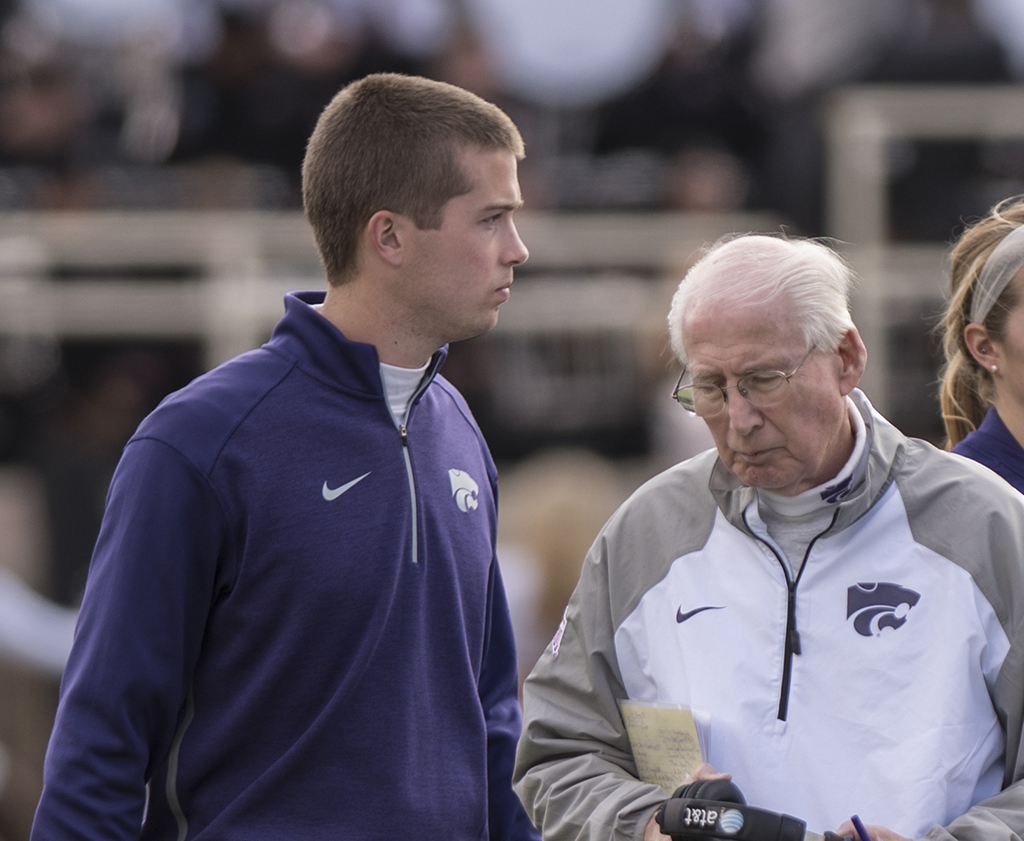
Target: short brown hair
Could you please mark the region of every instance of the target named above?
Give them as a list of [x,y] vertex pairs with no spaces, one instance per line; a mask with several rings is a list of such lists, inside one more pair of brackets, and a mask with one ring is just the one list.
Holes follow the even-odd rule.
[[[994,398],[994,388],[991,373],[976,361],[968,348],[964,334],[965,327],[969,324],[976,283],[983,267],[994,250],[1009,233],[1024,224],[1024,196],[1015,196],[999,202],[987,215],[967,228],[956,242],[950,257],[950,294],[942,327],[945,358],[940,393],[941,408],[947,435],[947,447],[951,448],[979,426]],[[984,319],[984,327],[994,340],[1003,340],[1008,314],[1017,306],[1019,295],[1011,283],[1004,290]]]
[[467,147],[510,152],[519,160],[524,156],[523,140],[511,119],[498,107],[459,87],[426,78],[387,73],[370,75],[343,88],[325,108],[310,138],[303,166],[303,197],[306,216],[311,226],[330,283],[339,284],[350,278],[355,270],[359,238],[363,228],[375,212],[385,209],[408,216],[421,229],[439,228],[444,206],[451,199],[472,189],[459,163],[459,152]]

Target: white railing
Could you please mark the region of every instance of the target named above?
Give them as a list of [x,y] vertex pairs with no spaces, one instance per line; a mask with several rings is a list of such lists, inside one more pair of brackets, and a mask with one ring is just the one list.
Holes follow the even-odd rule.
[[[186,337],[202,340],[208,366],[259,344],[280,316],[282,293],[294,288],[323,288],[325,283],[309,228],[300,213],[262,212],[175,212],[0,213],[0,335],[40,335],[58,338]],[[703,244],[733,230],[778,230],[778,219],[760,214],[573,214],[523,212],[519,218],[520,231],[531,250],[530,262],[518,273],[522,281],[503,313],[500,330],[579,329],[608,322],[624,330],[649,321],[653,310],[667,304],[663,287],[650,279],[676,279]],[[78,276],[73,282],[53,279],[61,275]],[[653,314],[663,320],[664,310]]]
[[[834,92],[823,113],[827,148],[826,197],[828,234],[841,241],[863,281],[854,300],[854,315],[868,347],[870,360],[862,385],[883,412],[911,379],[937,378],[937,371],[908,371],[906,359],[892,358],[892,330],[897,319],[909,312],[941,309],[948,286],[947,264],[948,242],[901,244],[890,241],[889,154],[892,142],[1024,140],[1024,85],[874,85],[853,87]],[[920,327],[922,336],[931,326],[922,320]]]

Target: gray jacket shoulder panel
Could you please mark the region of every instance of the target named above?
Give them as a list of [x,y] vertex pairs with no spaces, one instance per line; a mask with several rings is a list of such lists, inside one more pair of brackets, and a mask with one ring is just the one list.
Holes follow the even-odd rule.
[[908,438],[906,464],[896,481],[915,540],[966,570],[995,611],[1008,637],[1013,638],[1014,630],[1024,619],[1024,561],[1020,550],[1024,543],[1024,497],[989,469],[964,457],[944,452],[923,441]]
[[[640,781],[617,703],[627,697],[614,651],[614,632],[650,588],[664,577],[677,556],[701,547],[712,531],[717,509],[706,488],[717,453],[709,452],[669,469],[640,487],[607,522],[588,553],[578,585],[566,609],[562,627],[533,670],[524,689],[524,729],[518,752],[513,784],[547,841],[641,841],[649,815],[666,797],[660,786]],[[615,563],[609,563],[609,547],[614,547]],[[580,808],[580,796],[586,797],[586,808]]]
[[966,570],[994,611],[1010,643],[993,692],[993,703],[1005,731],[1006,751],[1002,792],[975,807],[944,829],[936,827],[928,838],[955,838],[961,841],[999,837],[1017,837],[1024,829],[1024,497],[990,469],[962,456],[940,451],[923,441],[908,441],[908,480],[899,479],[898,484],[916,540]]
[[635,608],[644,594],[667,574],[673,562],[683,555],[701,548],[707,541],[713,529],[717,512],[715,501],[707,491],[711,471],[717,460],[716,451],[707,451],[656,476],[640,487],[616,512],[601,531],[585,563],[604,564],[603,545],[610,543],[616,547],[617,563],[605,566],[612,598],[611,606],[614,631]]

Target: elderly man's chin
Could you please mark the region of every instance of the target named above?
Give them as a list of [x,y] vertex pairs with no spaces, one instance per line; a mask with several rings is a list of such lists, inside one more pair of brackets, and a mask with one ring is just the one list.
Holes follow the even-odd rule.
[[813,485],[800,482],[800,470],[792,461],[786,460],[781,463],[778,457],[765,456],[749,459],[734,454],[729,468],[744,485],[785,495],[793,495]]

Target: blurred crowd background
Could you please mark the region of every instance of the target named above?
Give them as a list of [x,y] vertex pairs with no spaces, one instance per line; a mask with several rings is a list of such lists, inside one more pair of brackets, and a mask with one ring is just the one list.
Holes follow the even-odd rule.
[[[520,126],[528,149],[520,173],[527,213],[765,214],[796,235],[827,236],[823,108],[835,91],[848,85],[912,84],[1012,85],[1024,83],[1024,4],[1019,0],[0,0],[0,217],[26,213],[120,211],[301,211],[300,167],[307,139],[322,108],[345,83],[377,70],[422,74],[465,87],[502,106]],[[0,338],[0,568],[12,570],[65,613],[49,613],[50,625],[65,627],[81,592],[109,478],[124,443],[146,412],[205,367],[202,349],[190,342]],[[606,516],[646,475],[709,443],[697,424],[644,409],[610,435],[505,436],[499,422],[508,412],[485,396],[512,392],[513,381],[481,385],[479,345],[475,353],[453,351],[446,373],[468,393],[502,468],[502,550],[526,670],[555,628],[584,552]],[[886,157],[893,242],[948,244],[964,223],[1006,196],[1024,192],[1024,141],[892,143]],[[30,812],[55,694],[53,668],[7,644],[0,626],[0,837],[20,841]],[[546,357],[598,360],[608,369],[631,352],[603,337],[571,344],[547,336]],[[47,279],[67,283],[89,278],[89,271],[56,266]],[[904,351],[927,346],[929,325],[918,319]],[[625,367],[621,378],[634,388],[662,388]],[[0,240],[0,284],[6,271],[9,242]],[[594,403],[615,404],[617,394],[605,392]],[[134,266],[132,279],[145,284],[145,270]],[[578,402],[568,410],[577,415],[591,410]],[[927,435],[934,425],[904,430]]]
[[[523,173],[529,207],[664,209],[772,208],[782,213],[805,234],[821,233],[821,137],[814,110],[833,87],[855,82],[1012,82],[1024,76],[1024,8],[1013,0],[435,0],[1,0],[0,10],[0,209],[164,207],[298,208],[298,173],[307,137],[322,107],[344,83],[376,70],[419,73],[465,86],[507,109],[522,128],[529,154]],[[1024,162],[1006,155],[985,165],[1020,177]]]

